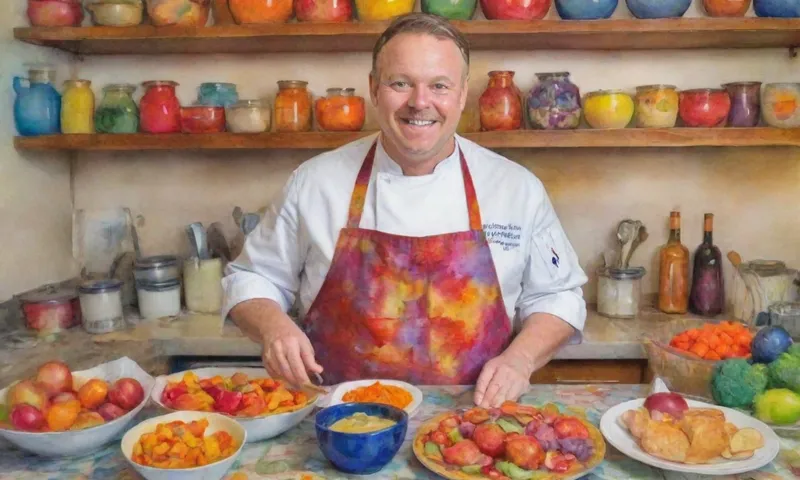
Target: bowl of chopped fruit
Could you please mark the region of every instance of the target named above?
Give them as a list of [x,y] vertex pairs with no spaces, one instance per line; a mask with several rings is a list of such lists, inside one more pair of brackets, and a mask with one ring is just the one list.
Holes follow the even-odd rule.
[[158,377],[151,395],[153,401],[166,411],[188,411],[211,412],[226,416],[241,424],[247,432],[247,441],[256,442],[275,437],[296,426],[312,412],[320,394],[307,388],[297,388],[281,380],[271,378],[264,368],[201,368]]

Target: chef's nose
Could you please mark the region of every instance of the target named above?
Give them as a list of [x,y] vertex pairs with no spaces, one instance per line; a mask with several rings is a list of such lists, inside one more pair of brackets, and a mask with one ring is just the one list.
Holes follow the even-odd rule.
[[428,107],[430,103],[430,99],[429,97],[430,93],[428,88],[424,85],[416,85],[413,89],[410,96],[408,103],[409,106],[414,108],[420,110],[424,109]]

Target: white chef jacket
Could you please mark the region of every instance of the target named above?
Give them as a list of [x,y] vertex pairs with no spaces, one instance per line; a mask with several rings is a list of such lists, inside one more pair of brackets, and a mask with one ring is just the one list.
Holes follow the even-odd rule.
[[[579,343],[586,316],[586,305],[580,288],[588,280],[565,234],[542,184],[528,169],[457,135],[457,149],[427,176],[404,176],[399,165],[392,160],[378,142],[360,228],[413,237],[434,235],[469,230],[469,221],[458,151],[463,149],[476,191],[483,225],[497,272],[506,310],[518,330],[520,321],[535,312],[551,313],[569,323],[577,330],[570,343]],[[276,301],[286,312],[298,300],[299,318],[304,317],[316,296],[329,269],[341,228],[346,226],[350,201],[357,174],[370,147],[379,134],[374,134],[319,155],[305,162],[292,173],[279,199],[274,202],[258,226],[247,238],[241,255],[227,266],[223,286],[225,292],[222,313],[224,318],[235,305],[248,299],[267,298]]]

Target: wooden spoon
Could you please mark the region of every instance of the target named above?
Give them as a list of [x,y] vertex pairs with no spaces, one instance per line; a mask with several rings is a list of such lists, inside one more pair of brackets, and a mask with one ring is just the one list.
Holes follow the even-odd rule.
[[742,259],[739,253],[734,250],[732,250],[727,253],[727,257],[732,264],[732,265],[738,269],[740,264],[742,263]]

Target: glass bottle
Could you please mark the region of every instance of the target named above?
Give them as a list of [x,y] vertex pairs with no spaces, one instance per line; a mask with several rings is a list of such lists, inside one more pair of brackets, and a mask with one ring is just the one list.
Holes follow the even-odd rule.
[[520,93],[513,80],[515,72],[511,71],[490,71],[488,85],[479,98],[480,123],[482,131],[511,130],[518,130],[522,124],[522,105]]
[[98,133],[115,134],[132,134],[138,132],[139,122],[139,115],[138,108],[132,97],[137,87],[131,84],[109,84],[103,88],[104,95],[95,114],[95,127]]
[[87,80],[69,80],[64,83],[65,90],[62,96],[61,117],[61,133],[66,134],[89,134],[94,133],[94,121],[95,99],[94,94],[91,88],[91,81]]
[[291,80],[282,80],[278,81],[279,91],[274,102],[275,114],[274,120],[275,126],[277,132],[303,132],[311,130],[311,114],[312,104],[311,97],[306,87],[307,81]]
[[181,106],[176,94],[177,82],[169,81],[149,81],[142,84],[146,91],[140,102],[140,125],[142,132],[155,134],[168,133],[181,133]]
[[13,77],[13,88],[16,94],[14,105],[14,117],[16,129],[21,136],[51,135],[60,133],[60,122],[61,96],[53,85],[55,72],[51,65],[44,65],[40,66],[32,66],[28,72],[28,77]]
[[707,213],[704,217],[704,235],[702,243],[698,247],[695,254],[692,285],[690,299],[690,307],[693,313],[705,316],[712,316],[722,313],[724,304],[724,289],[722,273],[722,261],[720,249],[713,244],[713,214]]
[[689,294],[689,251],[680,241],[680,212],[674,211],[670,213],[670,234],[667,244],[660,249],[659,256],[659,282],[658,309],[666,313],[687,313]]

